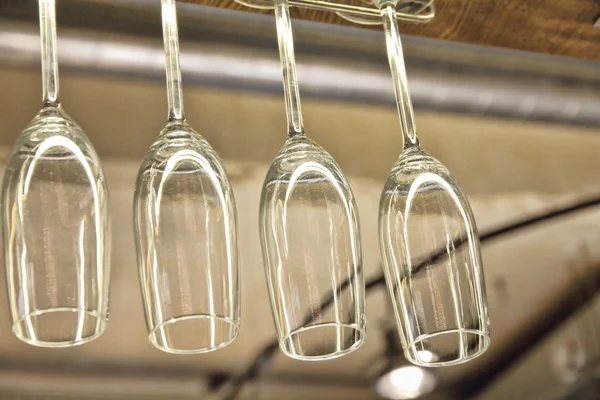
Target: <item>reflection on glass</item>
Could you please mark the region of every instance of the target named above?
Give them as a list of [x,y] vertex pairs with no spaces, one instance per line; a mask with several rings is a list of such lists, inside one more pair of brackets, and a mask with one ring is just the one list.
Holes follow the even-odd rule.
[[[350,187],[336,162],[326,151],[305,136],[300,109],[300,101],[296,78],[291,25],[287,1],[276,0],[275,11],[284,79],[284,89],[289,127],[289,138],[271,166],[264,183],[261,201],[260,220],[261,240],[271,303],[281,350],[290,357],[306,360],[314,360],[335,358],[357,349],[365,339],[364,289],[358,220],[355,201]],[[333,296],[332,306],[325,311],[321,307],[322,299]]]
[[239,333],[240,313],[240,292],[236,230],[236,216],[234,196],[226,173],[216,153],[204,139],[185,122],[182,99],[176,12],[174,0],[162,0],[163,32],[166,56],[169,121],[144,158],[138,176],[134,201],[134,226],[140,277],[150,341],[156,347],[169,353],[202,353],[222,348],[233,341]]
[[389,175],[382,194],[380,205],[380,242],[386,280],[392,301],[405,355],[412,363],[428,366],[449,365],[464,362],[482,353],[489,345],[489,322],[478,236],[474,219],[469,203],[449,171],[438,161],[429,155],[419,146],[407,84],[399,33],[392,5],[382,9],[389,59],[394,81],[405,148]]
[[21,134],[15,146],[6,168],[3,185],[2,207],[4,251],[10,310],[15,336],[29,344],[45,347],[62,347],[79,345],[97,337],[106,329],[108,312],[109,256],[109,223],[106,184],[97,154],[83,131],[61,108],[58,96],[58,70],[56,56],[55,4],[53,0],[39,0],[42,55],[43,107]]

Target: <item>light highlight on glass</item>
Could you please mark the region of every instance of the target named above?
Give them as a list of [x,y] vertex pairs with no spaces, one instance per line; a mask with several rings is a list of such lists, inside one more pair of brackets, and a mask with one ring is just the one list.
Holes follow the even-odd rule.
[[[350,187],[338,165],[328,153],[304,135],[296,76],[291,25],[287,1],[276,0],[275,11],[284,82],[284,91],[290,136],[271,166],[264,183],[261,201],[260,218],[261,241],[271,304],[281,350],[290,357],[305,360],[320,360],[338,357],[357,349],[365,340],[364,288],[358,219],[355,201]],[[320,305],[323,299],[333,296],[331,306],[324,311]]]
[[379,234],[385,276],[406,358],[417,365],[437,366],[461,363],[480,355],[490,344],[488,315],[477,228],[468,201],[449,171],[438,161],[426,153],[419,145],[407,83],[399,32],[392,4],[382,10],[388,53],[395,89],[404,142],[404,150],[389,175],[381,197],[379,216]]
[[10,310],[14,334],[23,341],[33,345],[45,347],[63,347],[79,345],[98,337],[106,328],[108,315],[109,269],[109,219],[106,182],[95,150],[82,130],[61,108],[58,93],[58,70],[56,54],[56,36],[55,5],[53,0],[39,0],[42,59],[43,108],[28,125],[18,139],[5,171],[2,196],[4,251]]
[[232,189],[219,157],[207,142],[186,123],[183,110],[176,9],[174,0],[162,0],[163,35],[165,47],[169,121],[147,153],[139,171],[134,199],[134,227],[140,278],[150,342],[156,347],[170,353],[203,353],[221,348],[232,342],[239,334],[240,312],[240,276],[238,261],[235,202]]

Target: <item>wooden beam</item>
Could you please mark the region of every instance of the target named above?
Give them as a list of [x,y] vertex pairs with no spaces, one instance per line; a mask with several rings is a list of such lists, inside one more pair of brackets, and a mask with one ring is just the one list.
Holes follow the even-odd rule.
[[[401,23],[401,30],[405,33],[460,42],[502,47],[600,61],[600,26],[595,28],[594,24],[600,17],[600,0],[436,0],[437,15],[431,23],[424,25]],[[300,8],[292,8],[292,17],[336,24],[355,25],[332,13]],[[271,12],[252,9],[239,4],[232,0],[179,0],[186,2],[254,12]]]

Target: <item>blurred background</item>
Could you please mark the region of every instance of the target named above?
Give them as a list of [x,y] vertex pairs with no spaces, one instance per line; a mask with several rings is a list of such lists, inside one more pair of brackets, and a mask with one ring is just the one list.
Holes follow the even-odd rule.
[[[183,4],[178,5],[186,113],[189,121],[221,155],[232,180],[238,208],[242,273],[242,324],[240,338],[226,348],[208,355],[178,356],[156,351],[147,339],[133,243],[132,220],[133,187],[141,159],[167,118],[159,1],[60,0],[57,6],[62,103],[91,139],[101,157],[109,184],[113,229],[111,314],[108,331],[95,342],[71,349],[41,349],[22,344],[11,333],[6,294],[0,293],[0,399],[215,399],[234,392],[241,399],[376,399],[395,391],[397,398],[452,399],[600,399],[600,206],[567,213],[483,242],[482,249],[492,328],[492,346],[483,356],[460,366],[431,369],[410,367],[398,352],[397,335],[385,288],[377,285],[367,293],[368,340],[360,350],[337,360],[310,363],[292,360],[270,347],[275,339],[258,238],[258,210],[261,186],[268,167],[285,140],[286,128],[280,69],[273,16]],[[423,146],[451,170],[471,200],[481,234],[551,211],[565,208],[587,199],[600,199],[600,62],[455,43],[406,35],[404,41],[410,88],[415,106],[418,130]],[[387,173],[403,149],[382,31],[294,20],[296,55],[306,128],[311,137],[331,153],[349,177],[360,211],[366,280],[380,276],[377,216],[379,198]],[[18,134],[40,108],[39,37],[36,0],[1,0],[0,5],[0,154],[2,169]]]

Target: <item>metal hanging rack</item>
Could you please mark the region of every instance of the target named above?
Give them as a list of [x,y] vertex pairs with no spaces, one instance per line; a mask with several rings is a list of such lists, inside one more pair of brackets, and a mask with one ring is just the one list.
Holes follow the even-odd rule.
[[[365,25],[378,25],[382,24],[381,12],[374,0],[289,0],[290,6],[333,12],[345,19],[352,22]],[[428,23],[434,18],[435,14],[434,0],[398,0],[396,7],[396,18],[403,21],[415,23]],[[257,9],[273,9],[273,0],[234,0],[245,6]]]

